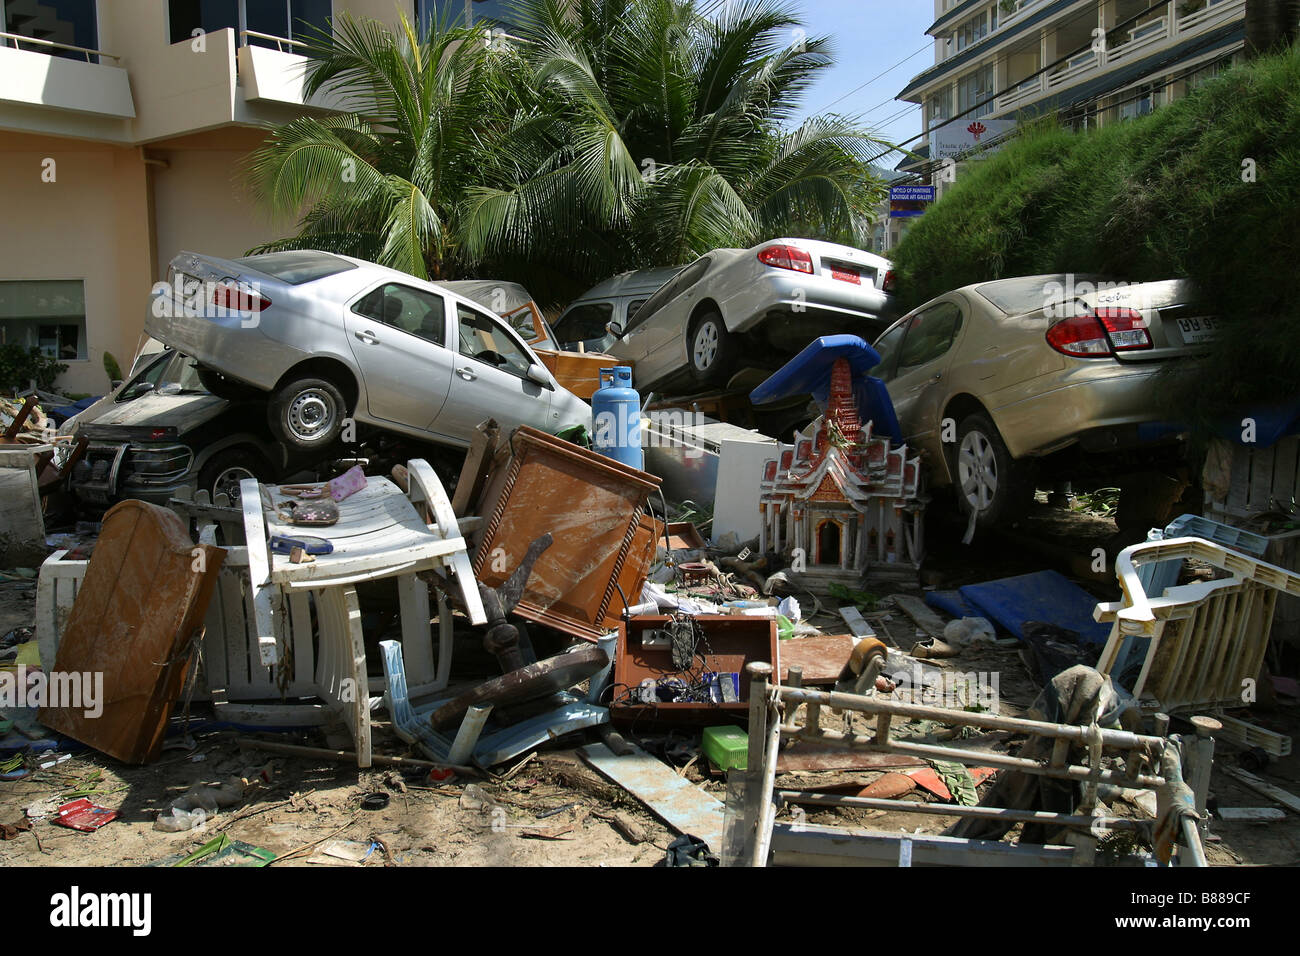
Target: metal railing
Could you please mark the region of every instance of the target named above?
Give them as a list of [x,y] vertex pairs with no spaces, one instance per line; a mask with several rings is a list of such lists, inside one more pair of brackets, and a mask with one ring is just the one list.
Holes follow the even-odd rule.
[[89,63],[98,61],[92,61],[89,57],[107,58],[117,62],[121,60],[119,56],[102,51],[8,32],[0,32],[0,45],[13,47],[21,50],[23,44],[31,44],[41,47],[80,53],[85,55],[85,62]]
[[285,51],[284,46],[306,49],[310,46],[306,42],[250,30],[244,30],[239,32],[240,46],[249,46],[248,38],[252,38],[274,42],[279,52],[295,52],[292,50]]
[[1244,10],[1246,0],[1207,0],[1206,4],[1197,10],[1186,14],[1178,14],[1175,21],[1177,32],[1185,32],[1197,29],[1210,23],[1226,20]]
[[[747,768],[725,854],[742,865],[765,866],[774,848],[774,835],[795,837],[789,851],[798,857],[800,836],[812,831],[850,855],[875,850],[843,850],[849,842],[888,843],[894,836],[868,833],[776,823],[777,810],[792,805],[846,807],[1044,824],[1081,834],[1074,847],[988,847],[950,837],[938,837],[950,850],[964,846],[971,851],[1016,853],[1033,862],[1088,862],[1100,829],[1147,829],[1150,822],[1121,822],[1098,814],[1099,785],[1155,791],[1181,808],[1178,830],[1187,863],[1206,865],[1197,822],[1204,817],[1216,722],[1198,717],[1196,738],[1167,738],[1168,717],[1157,716],[1155,736],[1105,728],[1050,722],[909,703],[878,697],[802,688],[800,667],[791,667],[787,685],[771,684],[772,666],[755,662],[745,668],[749,684],[749,744]],[[835,745],[857,752],[898,754],[1015,771],[1084,785],[1079,809],[1070,813],[984,806],[930,806],[907,801],[780,789],[774,787],[782,738]],[[891,734],[894,718],[1022,734],[1041,741],[1042,759],[898,739]],[[874,734],[857,734],[849,722],[845,732],[822,726],[823,708],[874,718]],[[1122,758],[1122,769],[1108,769],[1103,754]],[[1082,751],[1087,763],[1071,763],[1071,751]],[[801,704],[806,710],[803,726],[795,718]],[[1184,757],[1190,772],[1184,780]]]

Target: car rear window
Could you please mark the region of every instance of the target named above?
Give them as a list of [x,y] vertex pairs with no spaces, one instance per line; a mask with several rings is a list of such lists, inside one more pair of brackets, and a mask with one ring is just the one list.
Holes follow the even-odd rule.
[[241,265],[291,284],[298,285],[357,268],[356,265],[338,257],[324,253],[307,251],[286,251],[248,257],[234,260]]
[[1105,278],[1094,275],[1070,275],[1060,274],[1017,278],[995,281],[978,287],[979,294],[1008,315],[1021,315],[1036,312],[1050,306],[1073,300],[1079,293],[1079,287],[1095,289],[1095,284]]

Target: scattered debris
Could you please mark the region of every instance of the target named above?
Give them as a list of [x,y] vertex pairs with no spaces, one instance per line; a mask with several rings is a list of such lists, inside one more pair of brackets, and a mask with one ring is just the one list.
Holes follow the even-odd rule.
[[38,714],[43,724],[128,763],[147,763],[159,757],[171,704],[181,696],[190,661],[202,633],[202,623],[225,553],[222,549],[193,543],[180,519],[170,511],[134,499],[116,504],[105,516],[104,526],[59,644],[52,671],[64,675],[96,675],[93,691],[69,701],[48,699]]
[[63,826],[85,832],[94,832],[118,817],[118,811],[93,804],[89,799],[83,797],[60,806],[57,811],[56,822]]
[[657,816],[679,833],[696,835],[710,848],[722,846],[724,804],[676,774],[663,763],[638,748],[629,756],[616,756],[603,744],[589,744],[579,749],[580,756],[596,770],[632,794]]

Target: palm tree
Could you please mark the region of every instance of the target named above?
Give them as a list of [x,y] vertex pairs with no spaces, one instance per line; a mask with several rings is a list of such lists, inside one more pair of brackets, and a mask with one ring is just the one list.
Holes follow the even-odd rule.
[[789,132],[782,128],[795,114],[803,93],[832,62],[826,38],[805,38],[793,6],[784,0],[732,0],[715,21],[702,16],[693,0],[520,0],[515,5],[520,51],[538,92],[530,110],[518,112],[488,185],[472,187],[464,237],[467,249],[478,258],[520,258],[583,265],[597,278],[621,268],[679,263],[718,246],[745,245],[788,231],[798,223],[815,223],[826,236],[861,242],[871,208],[883,197],[883,184],[871,174],[868,162],[879,143],[850,120],[837,116],[816,117]]
[[275,216],[291,216],[306,210],[296,236],[263,245],[254,251],[311,247],[352,254],[386,264],[422,278],[452,276],[458,262],[457,211],[476,175],[492,124],[483,124],[496,98],[495,76],[478,33],[437,23],[422,42],[405,16],[396,36],[377,20],[356,20],[346,13],[334,21],[333,34],[314,37],[305,89],[308,96],[327,91],[341,98],[350,111],[324,117],[306,116],[271,130],[266,143],[248,156],[244,172],[255,198]]
[[804,38],[789,0],[733,0],[716,21],[702,15],[693,0],[516,0],[514,40],[484,42],[484,34],[434,23],[422,42],[405,18],[397,36],[375,21],[337,18],[333,38],[319,37],[306,87],[310,94],[330,89],[347,97],[352,114],[303,118],[272,130],[266,144],[251,155],[246,170],[254,195],[274,214],[304,214],[298,234],[261,249],[315,247],[360,255],[421,276],[449,277],[474,271],[524,281],[537,292],[573,291],[622,269],[679,263],[718,246],[747,245],[790,231],[858,242],[884,187],[868,167],[878,142],[843,116],[818,116],[789,131],[802,95],[831,61],[826,38]]

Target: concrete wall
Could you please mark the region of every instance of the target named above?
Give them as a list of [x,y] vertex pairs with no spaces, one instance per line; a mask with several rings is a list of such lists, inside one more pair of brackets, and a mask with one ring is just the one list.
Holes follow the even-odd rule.
[[[86,304],[86,359],[74,361],[59,383],[67,391],[100,393],[108,387],[102,356],[108,350],[127,369],[139,341],[149,288],[165,275],[168,261],[181,250],[240,257],[252,246],[292,232],[293,223],[272,223],[254,207],[237,182],[237,165],[264,135],[250,125],[287,121],[304,112],[301,106],[282,100],[245,101],[243,77],[238,77],[235,30],[207,34],[200,50],[190,42],[170,43],[164,0],[99,0],[99,48],[120,58],[115,67],[100,67],[5,49],[0,71],[0,193],[4,198],[4,229],[0,230],[0,279],[79,279],[84,281]],[[345,10],[396,26],[400,12],[415,20],[415,0],[334,0],[335,15]],[[42,161],[55,160],[55,182],[41,182]],[[19,71],[8,83],[5,70]]]
[[261,135],[255,130],[232,128],[150,145],[146,155],[167,162],[167,167],[152,167],[155,213],[157,258],[154,275],[164,279],[169,260],[182,250],[226,257],[242,257],[251,247],[292,231],[293,222],[278,227],[254,205],[240,183],[238,167],[245,156],[260,143]]
[[[5,229],[0,231],[0,279],[81,279],[84,283],[86,306],[86,360],[72,361],[60,384],[70,392],[102,392],[109,383],[103,368],[103,352],[110,351],[124,368],[130,361],[142,320],[128,321],[123,307],[135,300],[128,291],[148,286],[150,256],[147,201],[143,165],[134,149],[13,135],[0,137],[0,182],[6,183]],[[42,163],[45,158],[55,159],[54,182],[42,182]]]
[[[168,261],[182,249],[223,256],[241,256],[254,245],[287,233],[293,224],[276,225],[255,208],[236,180],[236,164],[261,141],[259,131],[234,128],[157,143],[147,148],[113,146],[46,137],[9,134],[0,137],[0,183],[6,184],[5,229],[0,230],[0,279],[83,279],[86,299],[86,359],[72,362],[59,384],[65,391],[102,393],[108,386],[102,354],[109,350],[123,369],[128,367],[142,333],[147,294],[153,283],[165,277]],[[42,182],[43,160],[53,158],[55,182]]]

